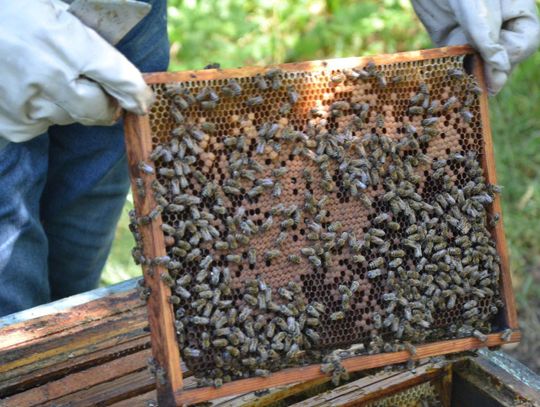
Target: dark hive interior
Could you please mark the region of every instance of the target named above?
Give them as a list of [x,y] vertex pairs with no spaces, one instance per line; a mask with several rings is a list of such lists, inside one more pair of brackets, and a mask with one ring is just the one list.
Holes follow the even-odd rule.
[[194,80],[153,85],[158,98],[150,116],[154,152],[144,160],[154,165],[157,179],[153,189],[158,205],[156,212],[132,219],[139,225],[160,214],[169,258],[146,260],[135,250],[139,261],[166,264],[171,278],[164,278],[172,287],[177,334],[183,360],[204,385],[273,372],[286,366],[324,361],[333,364],[331,351],[357,346],[348,354],[377,353],[411,348],[411,344],[473,335],[480,338],[493,330],[492,323],[503,305],[499,298],[499,259],[491,233],[496,217],[487,213],[497,187],[486,184],[482,170],[483,141],[479,105],[480,89],[474,77],[463,70],[463,56],[416,61],[297,71],[270,69],[232,79]]

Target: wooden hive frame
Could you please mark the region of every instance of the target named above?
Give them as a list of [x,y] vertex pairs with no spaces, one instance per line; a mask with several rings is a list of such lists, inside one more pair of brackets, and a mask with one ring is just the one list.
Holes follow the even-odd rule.
[[[148,314],[151,333],[152,352],[157,365],[162,367],[165,377],[157,383],[160,406],[182,405],[308,380],[324,377],[319,364],[282,370],[264,378],[258,377],[233,381],[220,387],[184,388],[180,362],[180,356],[173,323],[174,319],[173,309],[168,299],[172,291],[158,276],[167,269],[159,266],[154,268],[154,273],[148,273],[148,266],[143,266],[145,283],[153,292],[148,301]],[[367,57],[284,64],[279,66],[284,72],[323,69],[338,69],[354,67],[373,61],[376,65],[467,55],[470,69],[484,90],[485,85],[481,58],[468,45],[443,48]],[[125,118],[126,144],[133,190],[136,191],[135,178],[142,178],[146,189],[150,191],[153,175],[144,174],[138,168],[138,163],[149,155],[152,150],[151,131],[149,117],[127,114]],[[520,338],[502,221],[499,221],[493,232],[497,249],[501,259],[501,295],[505,305],[502,313],[503,325],[513,331],[508,341],[517,342]],[[145,76],[147,84],[201,80],[211,80],[250,76],[265,72],[266,68],[253,67],[240,69],[189,71],[174,73],[153,73]],[[433,356],[460,352],[486,346],[491,347],[503,344],[500,333],[491,333],[485,343],[472,337],[440,341],[418,345],[415,360]],[[487,95],[484,91],[480,98],[480,107],[484,153],[482,163],[487,183],[496,184],[496,176],[488,108]],[[343,360],[343,366],[351,372],[405,362],[412,357],[407,351],[353,357]],[[161,220],[157,219],[148,225],[140,227],[146,257],[166,256],[163,232],[160,228]],[[135,206],[139,213],[149,213],[156,204],[150,192],[143,198],[134,193]],[[491,213],[501,213],[500,199],[497,195],[490,209]]]

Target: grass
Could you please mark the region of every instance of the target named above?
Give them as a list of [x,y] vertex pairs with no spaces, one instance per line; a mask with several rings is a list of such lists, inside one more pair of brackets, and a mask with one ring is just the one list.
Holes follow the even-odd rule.
[[540,79],[537,67],[540,62],[540,53],[537,53],[520,65],[512,75],[508,84],[497,97],[490,99],[490,109],[493,132],[496,162],[499,182],[504,188],[502,196],[505,227],[508,243],[517,296],[521,306],[525,306],[530,297],[540,298],[540,282],[537,275],[540,263],[540,255],[538,239],[540,232]]
[[[368,1],[310,0],[271,2],[260,0],[226,0],[214,2],[171,0],[169,4],[169,28],[171,40],[172,70],[200,68],[210,62],[219,61],[224,68],[246,65],[264,65],[282,62],[361,55],[426,48],[430,46],[429,40],[415,16],[408,1],[400,0]],[[508,241],[514,286],[525,338],[515,354],[540,372],[540,360],[536,361],[533,356],[537,340],[535,332],[540,332],[540,253],[538,240],[540,235],[540,89],[540,53],[537,53],[516,68],[508,83],[499,95],[490,99],[490,110],[499,183],[504,186],[502,197],[505,229]],[[107,285],[140,275],[140,269],[133,264],[130,253],[133,241],[128,228],[128,211],[133,205],[128,197],[118,228],[112,252],[102,277],[102,284]]]
[[539,334],[540,330],[540,252],[539,248],[540,224],[540,75],[537,68],[540,63],[540,53],[537,53],[518,67],[500,94],[490,100],[490,109],[493,132],[498,181],[504,188],[502,196],[505,231],[507,236],[513,280],[521,327],[524,337],[521,343],[513,353],[518,358],[540,374]]

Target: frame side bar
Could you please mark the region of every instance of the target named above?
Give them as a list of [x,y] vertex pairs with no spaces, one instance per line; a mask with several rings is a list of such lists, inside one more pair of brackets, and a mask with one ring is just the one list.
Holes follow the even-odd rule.
[[[303,71],[315,71],[325,69],[340,69],[353,67],[366,64],[371,61],[379,65],[390,64],[402,62],[415,61],[471,54],[475,51],[468,45],[455,46],[422,50],[372,56],[343,58],[275,65],[286,72]],[[263,73],[267,71],[269,67],[247,67],[243,68],[194,70],[178,72],[165,72],[151,73],[144,75],[145,79],[148,84],[155,84],[180,81],[216,80],[220,79],[239,78],[252,76],[258,73]]]
[[[512,288],[511,275],[508,256],[506,238],[504,233],[501,200],[499,194],[496,194],[490,209],[492,214],[498,213],[501,216],[494,228],[494,235],[497,251],[500,255],[501,271],[501,281],[500,286],[501,292],[504,297],[505,308],[504,313],[505,319],[508,327],[512,329],[519,329],[514,293]],[[484,153],[482,157],[482,163],[485,171],[486,181],[491,184],[497,184],[496,175],[495,160],[491,128],[489,117],[489,109],[487,91],[483,67],[483,62],[478,54],[474,54],[473,59],[473,74],[478,80],[480,85],[484,91],[479,98],[483,138],[482,136]]]
[[[174,404],[173,392],[181,388],[183,383],[179,349],[177,345],[175,333],[173,328],[174,324],[173,308],[168,299],[171,293],[169,288],[160,278],[161,274],[168,271],[162,266],[150,266],[144,265],[143,272],[146,285],[152,290],[148,299],[147,308],[151,337],[151,343],[153,356],[158,366],[165,369],[166,382],[157,381],[158,397],[160,404],[166,406]],[[125,117],[125,128],[126,146],[131,177],[133,196],[135,207],[140,209],[144,215],[148,214],[156,205],[150,185],[155,176],[142,173],[137,164],[151,153],[151,131],[148,116],[138,116],[128,113]],[[139,225],[139,229],[142,236],[144,248],[144,255],[148,258],[166,255],[163,235],[160,230],[161,222],[161,216],[147,225]],[[136,178],[142,178],[146,192],[144,198],[137,194]]]

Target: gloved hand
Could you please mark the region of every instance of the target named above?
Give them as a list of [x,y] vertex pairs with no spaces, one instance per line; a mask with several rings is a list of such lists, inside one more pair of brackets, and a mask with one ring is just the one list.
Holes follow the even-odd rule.
[[25,141],[44,132],[53,124],[67,124],[78,122],[87,125],[104,125],[113,124],[119,113],[118,105],[137,114],[145,114],[154,97],[136,67],[91,29],[67,11],[67,5],[59,0],[0,0],[0,137],[17,142]]
[[426,28],[433,41],[439,46],[455,45],[467,43],[474,47],[481,55],[485,63],[485,71],[489,94],[494,95],[502,88],[513,68],[537,49],[540,42],[540,27],[536,8],[535,0],[412,0],[413,6],[418,16]]

